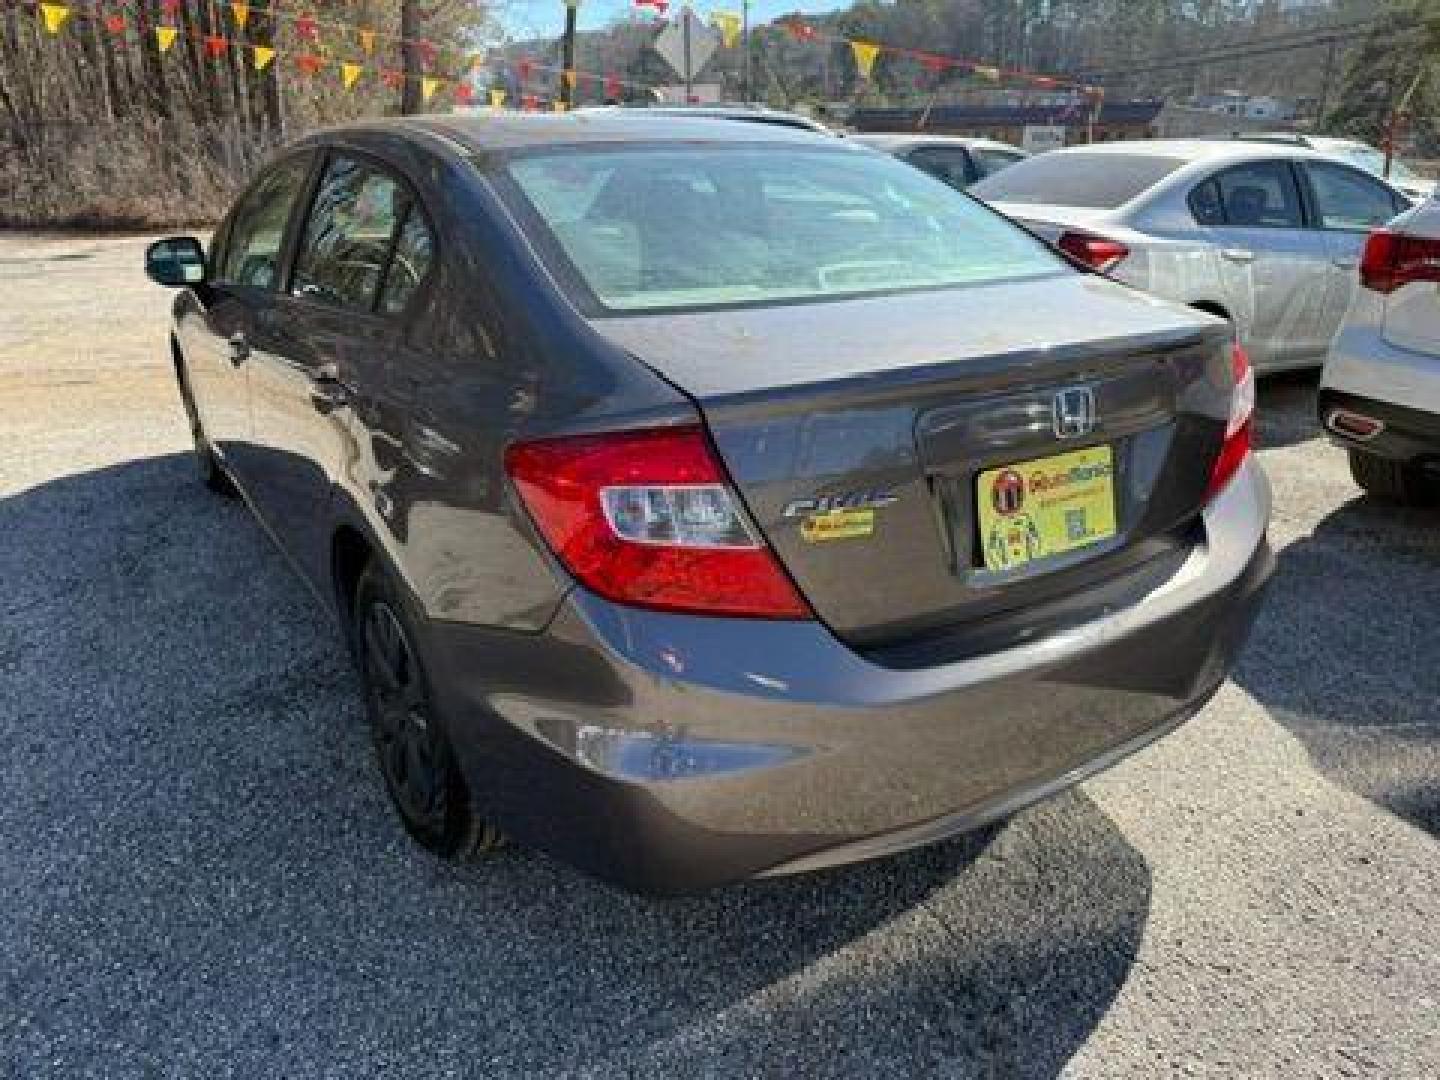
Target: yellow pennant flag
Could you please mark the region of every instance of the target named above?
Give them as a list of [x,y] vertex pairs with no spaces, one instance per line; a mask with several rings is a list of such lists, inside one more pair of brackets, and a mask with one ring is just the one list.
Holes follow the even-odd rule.
[[159,51],[163,53],[167,52],[175,42],[178,32],[175,26],[155,26],[155,34]]
[[362,48],[366,54],[373,54],[376,40],[376,32],[372,29],[362,29],[358,32]]
[[977,77],[992,82],[999,82],[1000,78],[1000,70],[996,67],[990,66],[976,65],[971,68],[973,74]]
[[566,111],[567,106],[564,100],[558,98],[553,100],[552,105],[553,111],[558,113]]
[[856,40],[851,42],[852,51],[860,74],[865,79],[870,80],[874,65],[880,51],[879,46],[866,41]]
[[742,26],[741,16],[731,12],[720,11],[712,14],[712,23],[721,31],[722,43],[725,48],[734,48],[740,41]]
[[423,77],[421,81],[422,97],[422,101],[429,102],[438,88],[441,80],[435,77]]
[[347,90],[353,87],[363,71],[363,66],[352,63],[343,63],[340,65],[343,85]]
[[577,72],[573,69],[565,69],[562,74],[565,83],[569,90],[573,93],[576,87],[577,81]]
[[506,90],[502,88],[493,88],[489,90],[489,98],[491,107],[498,110],[504,106],[506,98]]
[[45,3],[39,5],[46,30],[50,35],[57,35],[67,20],[70,14],[70,9],[67,5]]
[[250,11],[249,3],[238,2],[232,2],[230,6],[234,23],[239,28],[243,29],[247,24]]
[[275,48],[257,45],[253,47],[253,66],[256,71],[262,71],[269,65],[274,58],[275,54]]

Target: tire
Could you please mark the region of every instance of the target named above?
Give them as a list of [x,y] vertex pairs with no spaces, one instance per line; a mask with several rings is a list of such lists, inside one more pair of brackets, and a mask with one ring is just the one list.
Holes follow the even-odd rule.
[[374,750],[389,797],[407,832],[423,847],[444,860],[460,860],[500,845],[500,833],[474,815],[469,790],[457,763],[447,733],[433,708],[428,680],[416,649],[413,623],[390,578],[373,560],[362,574],[355,594],[353,630]]
[[239,494],[233,482],[220,464],[204,432],[194,400],[177,353],[176,362],[179,391],[192,437],[194,459],[201,481],[209,490],[226,498],[235,498]]
[[1379,500],[1403,506],[1433,506],[1440,502],[1440,478],[1420,468],[1353,449],[1348,450],[1352,478],[1369,495]]

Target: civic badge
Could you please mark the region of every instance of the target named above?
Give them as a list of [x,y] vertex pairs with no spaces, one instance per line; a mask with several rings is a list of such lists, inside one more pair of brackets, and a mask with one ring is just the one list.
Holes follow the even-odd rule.
[[1052,424],[1055,437],[1062,440],[1081,437],[1093,432],[1098,419],[1093,388],[1089,387],[1071,387],[1056,393],[1052,405]]

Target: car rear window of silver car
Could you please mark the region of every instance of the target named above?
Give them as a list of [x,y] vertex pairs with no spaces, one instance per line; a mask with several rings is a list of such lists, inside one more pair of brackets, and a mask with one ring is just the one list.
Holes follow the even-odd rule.
[[970,189],[973,194],[985,201],[1111,209],[1129,202],[1187,163],[1184,159],[1154,155],[1067,151],[1030,157],[984,179]]
[[531,214],[522,215],[554,241],[547,246],[574,272],[556,276],[583,284],[601,308],[620,313],[718,306],[753,306],[987,283],[1069,272],[1048,248],[991,211],[920,172],[885,156],[855,151],[732,144],[711,146],[570,149],[517,156],[507,169]]

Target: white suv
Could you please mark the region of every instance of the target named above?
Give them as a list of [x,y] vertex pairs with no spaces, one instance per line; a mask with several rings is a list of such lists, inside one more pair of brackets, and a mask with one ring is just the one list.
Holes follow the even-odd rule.
[[1360,265],[1360,286],[1326,360],[1319,397],[1320,420],[1326,429],[1349,449],[1352,473],[1357,483],[1375,497],[1408,505],[1440,504],[1440,204],[1433,197],[1369,236]]

